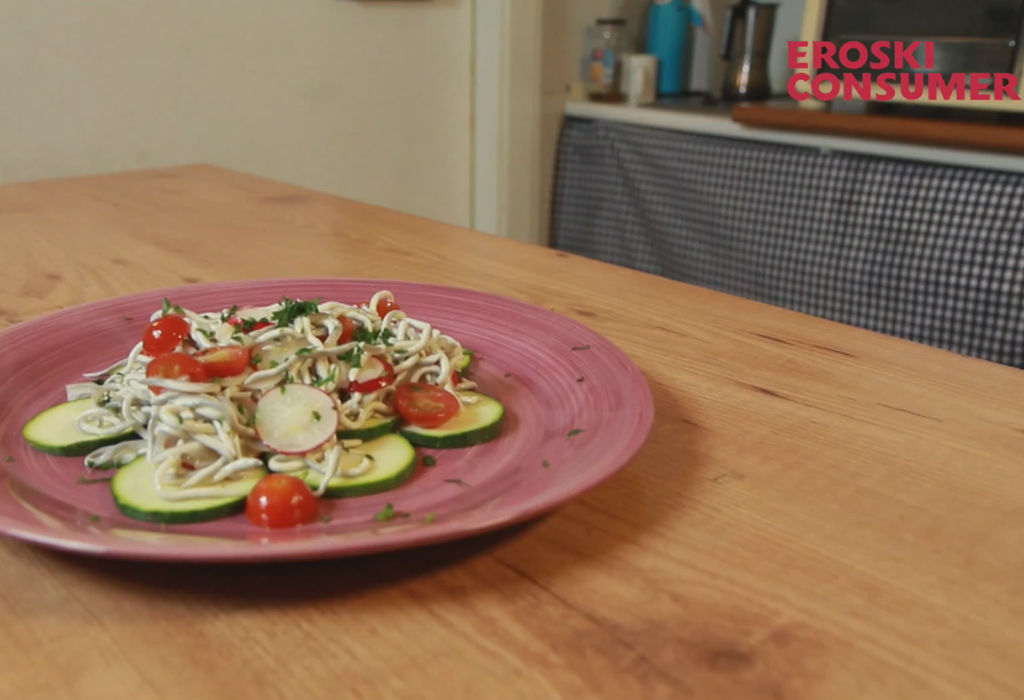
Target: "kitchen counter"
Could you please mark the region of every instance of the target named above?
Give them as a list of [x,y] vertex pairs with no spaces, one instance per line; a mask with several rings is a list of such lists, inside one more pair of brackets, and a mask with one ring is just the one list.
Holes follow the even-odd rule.
[[734,121],[728,108],[721,106],[707,106],[684,100],[676,100],[649,106],[598,103],[589,101],[571,101],[566,104],[565,112],[568,116],[592,119],[599,119],[659,128],[725,137],[863,154],[915,161],[1016,172],[1024,172],[1024,156],[999,153],[968,148],[954,148],[895,142],[891,140],[820,134],[789,129],[754,127]]
[[534,247],[219,168],[195,166],[0,187],[0,220],[6,265],[0,296],[0,328],[74,304],[184,283],[276,277],[375,276],[472,287],[548,307],[605,335],[638,363],[653,391],[657,420],[646,445],[624,471],[548,515],[511,529],[458,542],[352,559],[232,566],[133,563],[58,553],[10,539],[0,539],[0,651],[0,696],[23,700],[199,697],[722,698],[1017,699],[1024,680],[1024,469],[1024,374],[1017,370],[541,247]]

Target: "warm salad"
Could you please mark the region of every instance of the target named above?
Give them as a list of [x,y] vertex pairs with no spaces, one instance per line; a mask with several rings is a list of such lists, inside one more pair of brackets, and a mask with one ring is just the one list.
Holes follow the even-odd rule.
[[389,291],[379,291],[363,304],[285,298],[273,305],[199,313],[165,301],[124,359],[68,387],[68,402],[42,412],[25,426],[24,435],[37,448],[60,455],[84,455],[88,468],[118,470],[110,485],[119,509],[129,516],[157,522],[195,522],[232,514],[244,507],[251,521],[270,526],[290,525],[316,518],[318,496],[356,496],[394,488],[411,475],[416,461],[413,443],[434,447],[463,447],[492,439],[499,433],[504,411],[498,401],[478,393],[465,375],[473,356],[453,338],[402,311]]

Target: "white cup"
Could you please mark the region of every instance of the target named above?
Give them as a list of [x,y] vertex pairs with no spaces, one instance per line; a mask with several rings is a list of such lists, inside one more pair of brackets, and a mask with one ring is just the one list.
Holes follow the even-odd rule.
[[629,104],[636,105],[643,105],[650,104],[656,101],[657,66],[657,57],[649,54],[628,54],[621,57],[621,78],[620,89]]

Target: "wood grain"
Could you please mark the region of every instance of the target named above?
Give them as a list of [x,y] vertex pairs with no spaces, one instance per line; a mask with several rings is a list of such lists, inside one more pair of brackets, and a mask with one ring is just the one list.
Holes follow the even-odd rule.
[[878,139],[909,143],[987,151],[1006,154],[1024,154],[1024,127],[1019,126],[909,117],[888,116],[871,114],[855,114],[758,104],[742,104],[732,107],[732,119],[746,126]]
[[1024,381],[1019,371],[538,247],[533,247],[220,169],[198,166],[0,187],[0,236],[5,264],[0,289],[0,327],[78,303],[185,282],[294,276],[382,276],[474,287],[552,308],[601,332],[630,354],[647,375],[656,400],[657,421],[647,446],[624,472],[574,502],[524,527],[448,545],[355,559],[275,566],[163,566],[84,559],[5,540],[0,545],[0,697],[24,698],[331,697],[579,698],[1019,698],[1024,684]]

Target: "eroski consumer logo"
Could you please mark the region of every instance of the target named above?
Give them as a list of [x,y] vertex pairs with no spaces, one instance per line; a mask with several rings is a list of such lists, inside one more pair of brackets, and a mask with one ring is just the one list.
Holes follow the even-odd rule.
[[[868,44],[858,41],[848,41],[841,44],[825,41],[790,41],[788,45],[789,68],[794,71],[788,83],[788,93],[793,99],[801,101],[813,98],[822,101],[830,101],[838,98],[889,101],[899,97],[905,100],[921,100],[1020,101],[1017,76],[1011,73],[954,73],[947,76],[935,72],[935,42],[923,41],[904,42],[878,41]],[[823,68],[842,73],[821,72]]]

